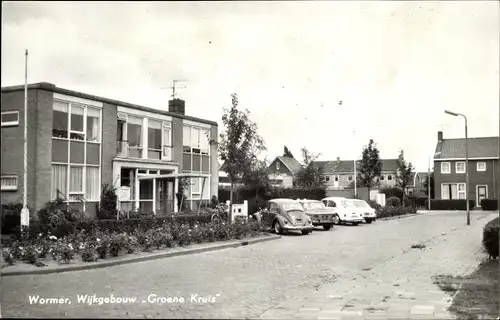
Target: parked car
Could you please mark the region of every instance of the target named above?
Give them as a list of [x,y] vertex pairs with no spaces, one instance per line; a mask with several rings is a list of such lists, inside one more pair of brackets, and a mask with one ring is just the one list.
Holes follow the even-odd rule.
[[315,200],[301,199],[296,200],[302,205],[307,215],[311,218],[313,226],[322,226],[326,230],[330,230],[334,223],[338,223],[338,217],[333,210],[326,207],[321,201]]
[[282,234],[288,231],[296,230],[301,232],[305,235],[311,233],[313,229],[312,220],[305,212],[301,204],[292,199],[271,199],[267,204],[265,208],[259,213],[259,218],[264,228],[272,228],[278,234]]
[[343,197],[328,197],[321,200],[327,208],[333,208],[338,217],[338,224],[343,224],[348,223],[353,225],[357,225],[365,221],[362,215],[358,212],[357,208],[352,201],[352,199],[348,199]]
[[377,216],[375,211],[366,201],[357,199],[353,199],[352,201],[357,208],[359,213],[363,216],[366,223],[371,223],[376,220]]

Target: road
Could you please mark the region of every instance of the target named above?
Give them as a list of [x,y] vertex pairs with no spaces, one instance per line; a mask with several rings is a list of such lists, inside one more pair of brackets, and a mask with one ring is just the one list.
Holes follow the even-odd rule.
[[[376,290],[399,290],[399,304],[403,303],[404,295],[420,294],[407,291],[417,287],[426,292],[432,288],[431,296],[425,294],[422,299],[409,298],[402,313],[407,315],[410,310],[422,309],[421,315],[429,311],[424,307],[437,299],[444,304],[445,296],[429,279],[438,271],[468,272],[476,265],[471,249],[477,256],[480,248],[480,230],[485,223],[496,216],[492,213],[472,212],[472,226],[466,227],[463,212],[441,212],[420,215],[408,218],[376,222],[370,225],[348,226],[336,226],[330,231],[318,230],[309,235],[286,235],[278,240],[218,251],[91,270],[42,275],[1,277],[1,308],[3,317],[51,317],[110,318],[114,317],[143,318],[317,318],[322,316],[329,319],[350,317],[377,318],[377,312],[387,307],[379,308],[380,300],[391,295]],[[99,297],[122,297],[137,298],[136,302],[100,304],[79,303],[77,295],[95,295]],[[30,296],[46,298],[62,297],[65,303],[52,304],[30,303]],[[412,245],[426,242],[430,250],[409,249]],[[421,278],[425,285],[415,286],[415,281]],[[352,294],[359,295],[360,301],[353,302]],[[186,300],[179,303],[180,296]],[[169,296],[174,300],[166,301]]]

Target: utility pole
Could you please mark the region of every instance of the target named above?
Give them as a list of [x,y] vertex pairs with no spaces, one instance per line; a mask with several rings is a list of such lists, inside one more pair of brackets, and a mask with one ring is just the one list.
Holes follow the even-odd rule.
[[28,99],[27,90],[28,86],[27,81],[28,59],[28,51],[26,48],[25,53],[25,77],[24,100],[24,161],[23,184],[23,207],[21,211],[21,229],[22,233],[25,227],[29,227],[29,210],[27,204],[27,160],[28,156],[27,147],[27,132],[28,124],[27,126],[28,115],[27,117],[28,109],[27,105],[28,103]]
[[172,89],[172,94],[171,96],[174,100],[177,96],[176,89],[183,89],[187,87],[188,86],[179,87],[177,86],[178,82],[185,82],[188,80],[173,80],[172,82],[172,86],[168,87],[164,87],[161,89]]

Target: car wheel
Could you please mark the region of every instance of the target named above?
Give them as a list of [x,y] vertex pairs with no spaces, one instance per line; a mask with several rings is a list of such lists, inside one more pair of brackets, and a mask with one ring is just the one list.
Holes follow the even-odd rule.
[[352,225],[354,226],[356,226],[360,223],[358,222],[353,222]]
[[282,234],[282,229],[279,222],[277,221],[275,221],[273,227],[274,230],[276,234]]
[[373,221],[374,220],[368,219],[366,221],[367,224],[371,224]]
[[341,222],[339,216],[336,214],[334,214],[333,219],[333,224],[341,224]]
[[303,235],[307,235],[312,231],[308,230],[301,230],[301,231]]
[[326,224],[324,225],[323,226],[324,230],[329,230],[333,227],[332,226],[331,224]]

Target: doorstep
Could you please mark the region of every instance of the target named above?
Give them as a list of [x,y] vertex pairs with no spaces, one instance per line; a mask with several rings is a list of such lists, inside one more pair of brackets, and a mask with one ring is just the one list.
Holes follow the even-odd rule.
[[42,261],[49,264],[43,267],[37,267],[20,261],[11,266],[4,266],[0,271],[1,276],[11,276],[26,275],[45,274],[101,268],[132,263],[174,257],[238,247],[263,242],[280,239],[282,237],[278,235],[264,233],[258,236],[245,238],[237,240],[227,240],[223,241],[207,242],[199,244],[193,244],[183,247],[164,248],[159,250],[154,250],[151,252],[137,252],[130,254],[123,254],[117,257],[112,257],[108,255],[106,259],[100,259],[95,262],[83,262],[78,254],[74,254],[76,259],[68,264],[54,262],[48,259]]

